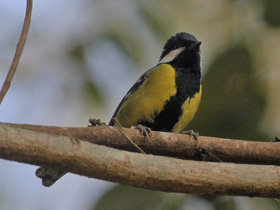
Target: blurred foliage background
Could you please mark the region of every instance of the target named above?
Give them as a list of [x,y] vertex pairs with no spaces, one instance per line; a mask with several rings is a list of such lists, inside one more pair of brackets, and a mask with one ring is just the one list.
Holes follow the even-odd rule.
[[[204,135],[241,139],[269,141],[280,133],[280,73],[279,69],[280,65],[280,0],[190,0],[186,1],[180,0],[169,1],[165,0],[67,0],[42,0],[35,1],[30,32],[19,67],[11,87],[0,108],[0,121],[67,126],[86,126],[88,118],[100,118],[104,121],[108,122],[119,102],[126,92],[142,73],[157,63],[164,43],[173,34],[183,31],[194,34],[202,43],[201,47],[203,63],[203,97],[198,113],[188,127]],[[51,188],[43,188],[34,175],[35,167],[1,160],[0,169],[1,173],[0,209],[87,209],[102,210],[113,209],[174,210],[178,209],[225,210],[252,209],[256,210],[269,209],[280,209],[280,204],[272,199],[223,196],[200,196],[157,192],[118,185],[74,175],[68,175]],[[0,79],[1,85],[9,68],[21,28],[26,1],[0,1]]]

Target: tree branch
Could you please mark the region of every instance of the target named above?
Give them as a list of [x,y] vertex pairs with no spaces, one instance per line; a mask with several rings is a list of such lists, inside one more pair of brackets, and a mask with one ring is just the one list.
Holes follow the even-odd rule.
[[2,87],[1,91],[0,92],[0,104],[2,103],[3,99],[7,92],[10,87],[12,79],[13,79],[15,73],[21,56],[25,43],[29,28],[31,19],[32,7],[32,0],[27,0],[26,14],[22,30],[19,41],[17,45],[16,51],[10,68]]
[[[67,128],[27,125],[21,125],[0,123],[0,157],[8,160],[12,160],[37,165],[44,165],[86,176],[133,186],[170,192],[174,192],[202,194],[241,195],[245,196],[280,197],[280,167],[276,166],[270,166],[224,163],[216,163],[186,160],[182,160],[174,158],[141,154],[118,150],[103,146],[94,144],[82,140],[88,140],[89,136],[96,141],[100,141],[101,137],[109,143],[108,139],[113,139],[118,142],[122,140],[127,141],[116,128],[107,126],[102,126],[86,128]],[[173,144],[173,147],[178,149],[186,143],[189,147],[193,143],[198,145],[200,141],[207,142],[206,137],[201,138],[196,142],[184,135],[179,135],[157,132],[152,132],[152,141],[161,136],[159,148],[168,148],[168,144]],[[124,129],[131,138],[137,143],[141,142],[137,140],[140,136],[138,131],[133,129]],[[261,144],[271,144],[275,147],[279,145],[278,143],[263,143],[255,142]],[[142,139],[142,145],[151,141],[143,138]],[[176,137],[180,144],[176,145],[172,139]],[[217,139],[228,143],[237,141],[232,141]],[[76,137],[80,137],[81,141]]]
[[[267,142],[235,140],[226,139],[211,137],[200,136],[198,141],[195,141],[190,135],[168,133],[164,132],[152,132],[150,138],[144,138],[137,130],[124,128],[125,131],[139,147],[149,154],[174,157],[182,159],[201,160],[205,161],[218,162],[244,163],[251,164],[274,165],[280,165],[280,142]],[[138,152],[135,148],[117,128],[105,126],[89,127],[65,127],[45,126],[20,124],[0,123],[0,126],[6,125],[6,126],[25,129],[55,135],[69,136],[72,139],[78,139],[123,150]]]

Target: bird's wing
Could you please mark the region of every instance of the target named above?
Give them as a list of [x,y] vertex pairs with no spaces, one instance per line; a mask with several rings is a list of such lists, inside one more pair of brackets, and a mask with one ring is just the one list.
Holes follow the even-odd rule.
[[113,119],[117,114],[119,110],[123,104],[129,97],[129,96],[137,90],[143,83],[148,77],[155,67],[154,67],[150,69],[141,75],[141,76],[136,82],[130,89],[123,98],[119,104],[113,115],[111,121],[110,119],[109,125],[113,125],[114,124]]
[[[129,127],[134,126],[141,122],[149,123],[153,123],[154,119],[157,114],[161,112],[165,104],[176,92],[176,76],[175,69],[171,65],[167,64],[160,64],[143,74],[140,78],[135,84],[129,91],[123,99],[114,114],[112,118],[117,118],[121,125],[125,127]],[[112,119],[109,125],[114,125]]]

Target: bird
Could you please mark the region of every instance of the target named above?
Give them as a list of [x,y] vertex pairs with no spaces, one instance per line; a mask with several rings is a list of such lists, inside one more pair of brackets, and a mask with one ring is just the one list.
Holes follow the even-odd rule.
[[[179,133],[184,129],[194,116],[198,108],[202,93],[202,87],[200,83],[201,77],[201,63],[200,48],[201,42],[196,39],[193,35],[185,32],[180,32],[169,38],[164,46],[161,56],[157,65],[144,73],[136,82],[124,97],[118,106],[109,124],[113,126],[115,124],[114,119],[117,119],[122,127],[135,127],[140,129],[146,137],[150,130],[157,131],[164,131],[168,132]],[[191,130],[184,133],[194,135],[197,140],[198,133]]]
[[[140,130],[144,136],[149,135],[150,130],[167,132],[180,133],[193,118],[199,106],[202,94],[201,75],[201,63],[200,48],[201,42],[196,39],[191,33],[181,32],[170,37],[165,44],[157,64],[140,76],[140,77],[122,99],[114,113],[109,123],[110,126],[115,126],[116,119],[122,127],[134,127]],[[42,166],[36,172],[37,177],[41,178],[43,186],[52,186],[59,178],[63,176],[66,172],[59,170]],[[199,134],[191,130],[184,133],[192,135],[197,139]]]

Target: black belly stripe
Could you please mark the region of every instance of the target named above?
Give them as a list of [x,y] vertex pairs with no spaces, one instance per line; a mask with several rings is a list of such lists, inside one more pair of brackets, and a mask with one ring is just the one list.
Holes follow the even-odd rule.
[[155,131],[171,131],[174,126],[179,119],[182,114],[182,108],[181,110],[182,103],[177,100],[176,95],[169,98],[171,99],[167,101],[163,109],[164,110],[159,113],[156,113],[155,115],[154,122],[142,121],[138,124],[141,124],[150,128]]
[[176,85],[177,91],[175,95],[170,97],[170,99],[165,103],[164,107],[160,113],[154,113],[154,121],[152,122],[147,121],[143,120],[138,123],[148,127],[155,131],[165,131],[170,132],[179,120],[183,113],[182,106],[187,99],[188,98],[192,98],[199,91],[200,87],[200,77],[194,77],[187,74],[182,69],[178,68],[176,70],[177,75],[176,78]]

